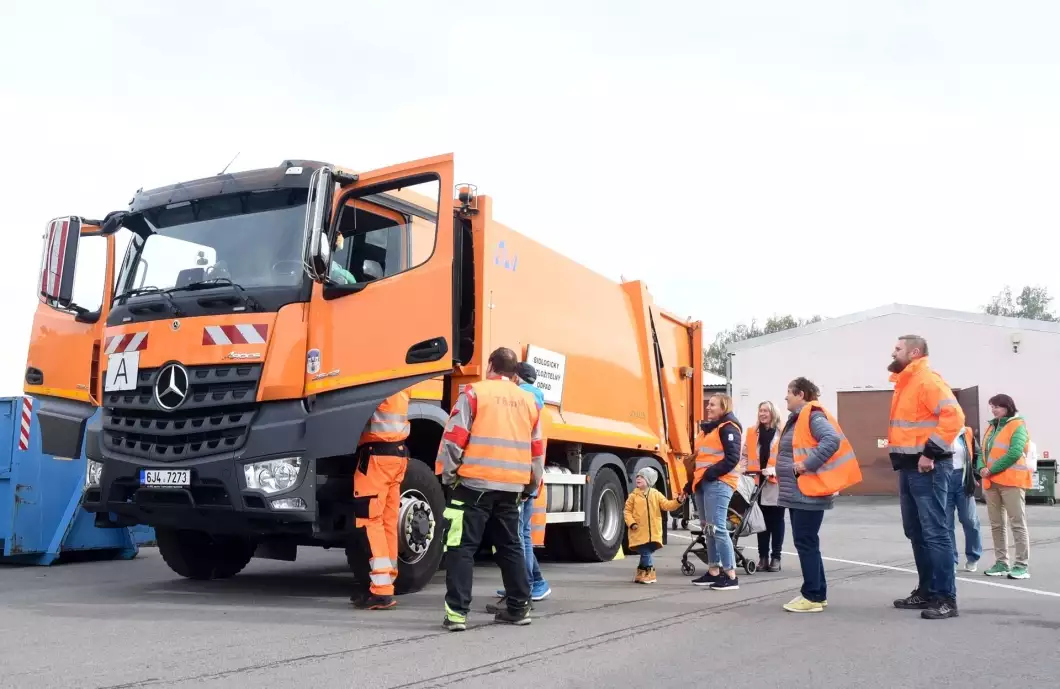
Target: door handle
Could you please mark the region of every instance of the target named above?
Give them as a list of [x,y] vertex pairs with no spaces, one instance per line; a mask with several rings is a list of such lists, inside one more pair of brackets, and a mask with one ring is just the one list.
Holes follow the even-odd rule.
[[444,337],[438,337],[413,345],[408,351],[406,357],[406,364],[410,364],[427,363],[440,360],[448,353],[448,344]]
[[44,379],[43,372],[39,369],[30,366],[26,371],[25,380],[27,384],[36,386],[43,385]]

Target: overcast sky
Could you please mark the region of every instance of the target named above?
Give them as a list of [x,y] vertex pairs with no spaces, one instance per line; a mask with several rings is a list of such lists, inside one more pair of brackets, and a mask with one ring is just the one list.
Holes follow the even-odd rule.
[[494,197],[498,220],[610,277],[643,278],[664,308],[703,320],[710,331],[774,314],[837,316],[894,301],[975,311],[1005,285],[1043,284],[1060,297],[1057,234],[1060,217],[1060,3],[955,0],[688,2],[313,2],[93,2],[8,0],[0,4],[0,233],[5,338],[0,343],[0,395],[19,394],[35,300],[41,234],[48,218],[68,214],[98,217],[125,206],[135,190],[216,174],[239,152],[233,171],[276,165],[285,158],[315,158],[363,170],[446,152],[456,153],[457,178]]

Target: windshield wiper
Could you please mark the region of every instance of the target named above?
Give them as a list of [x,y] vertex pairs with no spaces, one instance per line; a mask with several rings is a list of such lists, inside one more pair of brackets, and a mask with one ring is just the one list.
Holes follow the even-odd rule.
[[264,310],[260,303],[250,295],[244,287],[228,278],[223,277],[219,277],[191,283],[179,287],[175,287],[165,291],[168,294],[179,291],[196,291],[226,286],[234,288],[240,292],[243,297],[244,306],[260,311]]
[[134,296],[158,294],[162,296],[171,308],[174,315],[178,317],[183,316],[183,313],[168,291],[153,286],[147,287],[135,288],[122,293],[118,298],[123,306],[127,302],[128,298]]

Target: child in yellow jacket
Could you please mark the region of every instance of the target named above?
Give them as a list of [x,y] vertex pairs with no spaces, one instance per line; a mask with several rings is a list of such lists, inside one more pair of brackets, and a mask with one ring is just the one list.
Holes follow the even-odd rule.
[[653,487],[659,476],[658,470],[645,466],[637,474],[635,481],[635,490],[629,495],[625,504],[625,522],[628,528],[628,540],[630,548],[639,554],[640,558],[634,583],[651,584],[656,583],[656,576],[653,560],[653,553],[662,547],[662,512],[677,510],[684,501],[683,495],[677,500],[670,500]]

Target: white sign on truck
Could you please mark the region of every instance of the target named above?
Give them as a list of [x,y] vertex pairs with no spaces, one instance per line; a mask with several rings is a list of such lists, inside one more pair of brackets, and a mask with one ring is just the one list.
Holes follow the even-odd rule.
[[546,404],[561,405],[564,384],[565,370],[565,355],[529,344],[527,351],[527,360],[535,369],[538,375],[534,385],[541,390]]

